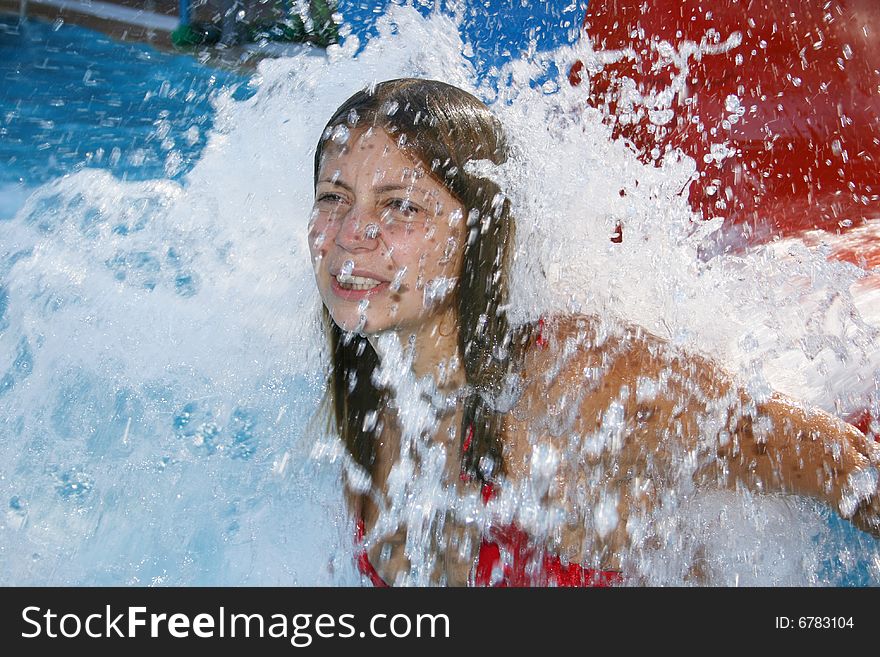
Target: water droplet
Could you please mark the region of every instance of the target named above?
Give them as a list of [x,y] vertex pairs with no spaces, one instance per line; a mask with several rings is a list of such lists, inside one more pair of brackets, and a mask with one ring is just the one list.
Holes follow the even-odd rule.
[[727,112],[739,114],[743,114],[745,110],[742,106],[740,98],[735,95],[728,95],[725,101],[725,108]]
[[458,279],[457,277],[438,277],[428,281],[424,288],[423,297],[423,306],[427,308],[446,297],[451,292],[455,289]]
[[668,124],[674,117],[674,111],[671,109],[650,109],[648,112],[650,122],[655,125],[659,126]]
[[402,283],[402,281],[407,271],[407,267],[403,267],[396,272],[394,277],[389,286],[392,291],[398,291]]
[[331,137],[332,141],[338,144],[343,144],[347,142],[349,138],[350,134],[349,128],[344,125],[338,125],[333,128]]
[[366,312],[370,304],[370,299],[362,299],[358,305],[359,320],[357,325],[354,329],[356,333],[361,334],[365,326],[367,319]]
[[618,498],[616,494],[603,495],[599,503],[593,508],[593,515],[594,525],[599,536],[604,538],[616,528],[619,522],[619,517],[617,509]]

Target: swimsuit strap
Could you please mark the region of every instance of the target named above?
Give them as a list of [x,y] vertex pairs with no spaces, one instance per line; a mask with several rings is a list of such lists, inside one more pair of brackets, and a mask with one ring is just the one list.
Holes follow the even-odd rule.
[[[564,564],[557,555],[542,553],[530,543],[526,532],[512,524],[506,527],[491,529],[492,541],[484,539],[481,544],[478,561],[473,574],[473,585],[490,587],[522,587],[545,586],[570,587],[609,587],[623,583],[622,573],[615,571],[606,571],[584,567],[576,563]],[[502,549],[508,558],[502,560]]]
[[543,349],[549,344],[548,340],[544,337],[543,332],[545,324],[545,319],[543,315],[538,321],[537,326],[538,335],[535,341],[536,345]]
[[363,544],[365,533],[365,526],[363,518],[359,516],[356,518],[355,535],[355,541],[358,546],[358,551],[356,556],[358,569],[361,574],[367,576],[375,587],[384,588],[390,586],[381,577],[375,569],[369,559],[367,551]]

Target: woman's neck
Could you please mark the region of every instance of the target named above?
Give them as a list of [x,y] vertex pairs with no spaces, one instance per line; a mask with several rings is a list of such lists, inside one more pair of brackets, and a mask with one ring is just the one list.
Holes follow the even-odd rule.
[[434,387],[439,391],[455,391],[466,383],[466,377],[459,354],[458,339],[458,330],[454,310],[450,307],[446,312],[434,316],[414,327],[408,327],[390,330],[368,336],[369,341],[379,358],[381,368],[387,370],[386,376],[396,373],[400,375],[413,374],[418,381],[430,375]]

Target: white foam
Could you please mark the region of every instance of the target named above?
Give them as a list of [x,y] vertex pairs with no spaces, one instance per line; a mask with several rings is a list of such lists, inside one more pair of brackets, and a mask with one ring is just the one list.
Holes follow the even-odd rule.
[[[425,18],[410,8],[393,6],[379,24],[380,35],[355,59],[356,39],[330,48],[325,59],[306,54],[259,63],[256,95],[241,102],[222,95],[204,154],[181,184],[172,181],[122,182],[105,173],[86,169],[39,188],[0,229],[0,271],[7,300],[0,333],[0,398],[5,426],[0,492],[13,516],[2,527],[4,583],[334,584],[359,582],[352,568],[350,535],[339,484],[344,458],[315,463],[309,456],[324,432],[305,423],[321,394],[326,356],[305,236],[312,200],[313,149],[327,118],[347,96],[371,82],[402,76],[434,77],[490,97],[495,93],[478,87],[453,20],[439,15]],[[824,378],[829,361],[840,360],[855,378],[876,367],[876,338],[856,310],[848,288],[859,276],[853,267],[826,261],[806,249],[783,253],[768,247],[743,256],[700,259],[699,249],[710,227],[694,221],[684,197],[695,164],[684,157],[667,156],[658,167],[641,165],[624,143],[613,142],[597,111],[586,109],[586,85],[572,89],[561,74],[553,94],[527,84],[554,60],[562,72],[575,57],[602,59],[583,43],[513,62],[499,79],[510,79],[492,105],[511,134],[517,156],[494,172],[514,204],[518,230],[511,314],[519,321],[556,309],[608,313],[639,323],[670,340],[712,354],[743,379],[761,385],[774,380],[770,365],[786,363],[788,391],[823,406],[858,402],[838,380]],[[729,582],[738,556],[723,545],[729,535],[763,536],[748,513],[718,530],[717,578]],[[786,551],[821,558],[807,538],[778,531]],[[618,520],[602,506],[599,525],[610,532]],[[642,570],[657,582],[675,577],[651,569],[649,559]],[[441,496],[422,500],[440,511],[450,502]],[[621,245],[608,239],[619,222],[625,229]],[[812,581],[801,568],[790,581]],[[790,518],[767,519],[781,529]],[[511,516],[511,506],[492,511]]]
[[0,221],[7,220],[13,218],[23,205],[26,199],[34,189],[19,184],[4,183],[0,185]]

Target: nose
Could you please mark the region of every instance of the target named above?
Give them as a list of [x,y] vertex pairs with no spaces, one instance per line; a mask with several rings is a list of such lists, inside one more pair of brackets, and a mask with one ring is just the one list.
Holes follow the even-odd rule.
[[342,219],[340,227],[336,234],[335,241],[338,245],[348,251],[359,250],[371,250],[376,248],[379,229],[379,222],[367,212],[358,205],[354,205]]

